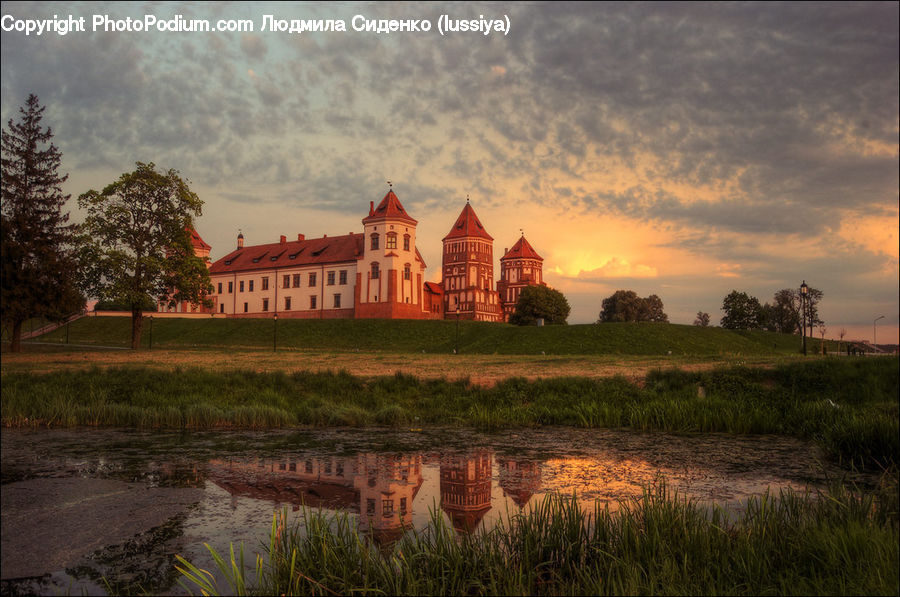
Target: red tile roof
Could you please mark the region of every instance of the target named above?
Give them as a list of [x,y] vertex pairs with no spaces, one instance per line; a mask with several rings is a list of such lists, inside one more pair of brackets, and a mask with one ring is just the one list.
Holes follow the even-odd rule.
[[191,244],[193,248],[197,249],[201,249],[210,250],[212,245],[207,244],[193,228],[187,228],[188,231],[191,237]]
[[519,259],[523,258],[544,261],[522,235],[519,240],[509,249],[501,259],[501,260],[514,259]]
[[215,262],[210,269],[210,274],[250,271],[278,268],[349,262],[353,262],[362,257],[364,236],[360,234],[349,235],[273,243],[246,247],[233,251]]
[[439,295],[443,294],[443,290],[442,286],[438,283],[430,282],[424,282],[424,286],[426,290]]
[[460,215],[448,234],[443,240],[466,237],[478,237],[490,240],[494,239],[488,234],[469,203],[467,202]]
[[418,222],[410,216],[403,207],[393,190],[389,190],[377,207],[372,210],[368,216],[361,221],[365,224],[370,221],[379,220],[388,218],[406,220],[414,225]]

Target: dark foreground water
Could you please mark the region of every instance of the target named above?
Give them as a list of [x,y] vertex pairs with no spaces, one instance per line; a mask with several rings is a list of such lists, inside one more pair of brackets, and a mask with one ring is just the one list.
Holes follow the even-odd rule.
[[838,469],[824,463],[818,450],[810,444],[774,436],[738,437],[720,434],[685,436],[665,434],[549,428],[487,434],[460,429],[392,430],[324,430],[245,432],[158,432],[86,429],[68,430],[2,430],[2,593],[105,593],[102,577],[113,582],[112,591],[141,589],[154,593],[184,593],[173,567],[175,552],[210,570],[212,563],[203,543],[226,553],[230,542],[243,542],[250,566],[271,526],[273,513],[285,508],[295,518],[303,505],[348,513],[373,540],[388,544],[409,528],[423,528],[435,512],[460,533],[470,533],[528,508],[550,493],[574,494],[591,509],[596,499],[612,508],[663,482],[680,496],[735,509],[751,496],[787,488],[801,491],[842,475]]

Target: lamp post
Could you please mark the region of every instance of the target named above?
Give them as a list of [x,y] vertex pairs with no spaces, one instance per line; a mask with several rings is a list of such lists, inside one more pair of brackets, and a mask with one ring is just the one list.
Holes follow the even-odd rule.
[[806,320],[807,312],[806,305],[808,298],[808,286],[804,279],[800,287],[801,312],[802,322],[801,326],[802,340],[802,351],[803,355],[807,355],[806,334],[805,330],[806,326]]
[[149,340],[148,344],[149,344],[148,350],[152,350],[152,339],[153,319],[153,315],[150,315],[149,318],[150,325],[149,328]]
[[275,311],[273,321],[273,352],[277,352],[277,327],[278,315]]
[[455,354],[459,354],[459,328],[460,312],[460,308],[457,303],[456,312],[456,343]]
[[877,349],[877,337],[876,333],[877,331],[876,325],[877,321],[886,317],[882,315],[877,318],[873,321],[873,349],[874,347],[876,351]]

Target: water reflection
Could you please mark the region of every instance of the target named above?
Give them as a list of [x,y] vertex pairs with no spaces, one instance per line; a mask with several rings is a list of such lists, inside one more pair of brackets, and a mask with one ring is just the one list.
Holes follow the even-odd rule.
[[[709,434],[694,436],[591,430],[557,429],[516,430],[487,435],[469,430],[441,429],[418,431],[319,430],[250,432],[151,432],[83,429],[33,432],[6,429],[2,435],[2,473],[4,517],[3,593],[8,579],[54,572],[53,588],[32,587],[31,593],[78,592],[80,585],[65,585],[90,567],[92,576],[134,578],[123,555],[153,564],[139,577],[144,585],[168,592],[171,579],[158,571],[170,569],[175,549],[202,567],[215,567],[202,544],[206,543],[227,554],[230,542],[243,543],[252,554],[267,537],[274,511],[286,506],[296,512],[303,506],[348,513],[374,540],[388,545],[409,528],[424,529],[438,515],[459,534],[493,527],[498,521],[539,504],[548,493],[574,494],[590,510],[597,499],[613,508],[662,480],[681,496],[707,503],[740,504],[751,496],[786,488],[800,490],[845,473],[822,463],[815,446],[787,438]],[[86,539],[75,545],[77,535],[56,524],[35,528],[34,517],[28,516],[29,498],[49,482],[55,483],[54,498],[47,491],[46,509],[77,522],[97,518],[120,521],[134,517],[134,494],[159,492],[161,501],[146,506],[172,519],[160,528],[147,524],[144,540],[123,542],[110,536],[102,553]],[[24,562],[40,564],[16,570],[7,554],[24,551],[38,531],[49,533],[35,556]],[[104,505],[102,513],[88,509],[100,499],[117,500],[118,504]],[[172,503],[191,504],[176,513]],[[21,545],[7,538],[21,537]]]

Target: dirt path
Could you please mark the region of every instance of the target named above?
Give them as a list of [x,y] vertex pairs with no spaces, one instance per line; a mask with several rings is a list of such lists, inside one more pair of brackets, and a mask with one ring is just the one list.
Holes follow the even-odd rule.
[[259,351],[170,350],[150,351],[88,351],[37,352],[16,354],[4,353],[2,360],[2,372],[26,372],[45,373],[62,370],[96,367],[143,366],[167,369],[178,367],[196,367],[216,371],[242,370],[263,371],[334,371],[345,370],[353,375],[365,377],[401,373],[427,379],[446,378],[451,380],[468,378],[472,383],[489,385],[511,377],[539,378],[573,376],[599,378],[620,375],[632,381],[641,381],[651,370],[675,368],[692,371],[706,370],[723,365],[745,364],[766,366],[775,363],[773,359],[720,359],[677,357],[595,356],[461,355],[286,351],[275,353]]

